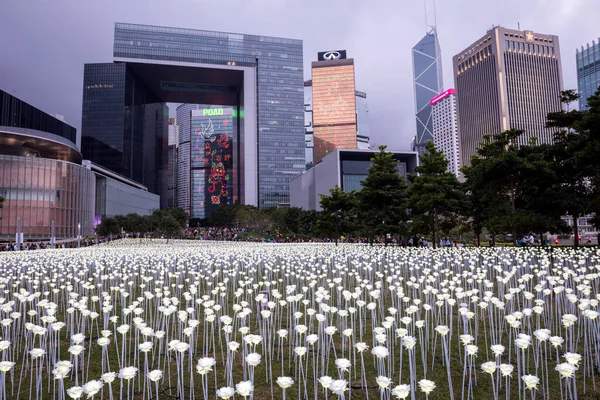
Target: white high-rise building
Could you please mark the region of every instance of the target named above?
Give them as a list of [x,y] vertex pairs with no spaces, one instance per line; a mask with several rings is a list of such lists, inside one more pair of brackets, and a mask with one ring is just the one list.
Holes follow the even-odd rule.
[[460,178],[460,169],[461,165],[460,158],[460,140],[458,127],[456,101],[454,89],[449,89],[430,100],[433,124],[433,139],[435,147],[444,153],[448,162],[448,171]]

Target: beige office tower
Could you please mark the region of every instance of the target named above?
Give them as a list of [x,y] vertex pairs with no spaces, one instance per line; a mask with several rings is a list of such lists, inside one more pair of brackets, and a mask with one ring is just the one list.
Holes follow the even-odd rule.
[[342,50],[319,53],[317,62],[312,62],[312,88],[314,143],[314,164],[318,163],[327,155],[337,149],[357,149],[357,126],[356,105],[354,59],[346,59],[346,52]]
[[538,143],[551,143],[556,129],[545,128],[547,113],[561,110],[560,94],[563,88],[559,40],[557,36],[536,33],[528,30],[523,31],[494,27],[481,38],[453,57],[453,66],[458,112],[462,165],[470,165],[470,159],[475,154],[485,134],[496,134],[509,129],[519,129],[524,131],[519,144],[527,143],[535,137]]

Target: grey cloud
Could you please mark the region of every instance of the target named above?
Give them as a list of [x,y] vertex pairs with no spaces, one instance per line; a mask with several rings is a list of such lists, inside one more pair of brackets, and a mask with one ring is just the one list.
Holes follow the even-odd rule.
[[[355,60],[358,89],[368,93],[373,138],[375,142],[397,149],[407,149],[415,130],[411,58],[410,48],[425,34],[426,26],[422,1],[364,0],[135,0],[4,0],[0,17],[0,87],[51,113],[63,114],[71,124],[80,128],[83,63],[111,61],[114,22],[118,21],[298,38],[304,40],[305,78],[310,79],[310,62],[314,60],[318,51],[329,49],[346,49]],[[504,1],[476,0],[437,0],[437,23],[442,49],[445,87],[453,87],[451,64],[452,56],[481,36],[493,25],[515,26],[560,36],[565,88],[576,88],[575,48],[600,36],[595,17],[600,15],[600,3],[595,0],[508,0]]]

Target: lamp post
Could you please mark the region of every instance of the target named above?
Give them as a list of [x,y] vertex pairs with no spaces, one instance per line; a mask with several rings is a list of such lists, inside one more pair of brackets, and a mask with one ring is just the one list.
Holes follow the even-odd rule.
[[56,221],[52,220],[52,224],[51,241],[51,247],[54,248],[55,248],[55,242],[56,238],[55,237],[55,222]]
[[81,236],[81,225],[82,224],[78,223],[78,237],[77,235],[78,243],[78,248],[80,248]]

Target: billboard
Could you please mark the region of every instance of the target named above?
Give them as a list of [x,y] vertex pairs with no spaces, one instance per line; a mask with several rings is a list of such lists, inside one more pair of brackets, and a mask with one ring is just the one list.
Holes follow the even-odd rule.
[[221,204],[230,204],[233,200],[233,190],[234,144],[237,122],[233,107],[207,107],[192,111],[191,125],[192,133],[192,147],[190,152],[191,178],[191,204],[190,217],[195,218],[206,218]]
[[335,148],[355,149],[357,133],[354,64],[338,65],[329,67],[313,68],[312,72],[313,90],[313,118],[315,146],[314,151],[314,163],[318,162]]
[[318,55],[318,61],[330,61],[346,59],[347,58],[346,51],[347,50],[329,50],[331,51],[319,52]]

